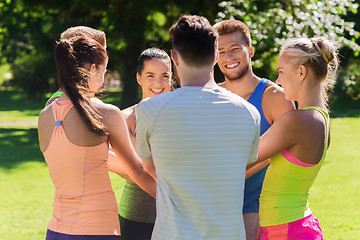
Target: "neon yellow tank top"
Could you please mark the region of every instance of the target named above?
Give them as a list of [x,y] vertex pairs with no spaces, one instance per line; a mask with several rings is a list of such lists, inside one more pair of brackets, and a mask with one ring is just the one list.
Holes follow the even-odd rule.
[[319,163],[311,166],[308,164],[303,164],[309,166],[302,166],[293,163],[285,158],[287,150],[285,150],[270,159],[270,164],[265,177],[262,190],[260,197],[260,207],[259,211],[260,221],[260,226],[262,227],[278,225],[295,221],[310,215],[311,211],[309,207],[308,200],[309,190],[313,183],[320,169],[325,158],[328,144],[329,120],[329,116],[326,111],[318,107],[314,107],[310,106],[302,109],[314,109],[318,111],[324,116],[326,123],[326,132],[324,150],[323,155]]

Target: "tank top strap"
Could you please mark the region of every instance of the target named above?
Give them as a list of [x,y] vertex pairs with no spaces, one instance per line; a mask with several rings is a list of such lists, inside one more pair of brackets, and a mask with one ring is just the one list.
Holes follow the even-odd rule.
[[267,85],[270,80],[263,78],[261,78],[258,84],[255,89],[251,95],[248,100],[248,102],[256,104],[261,105],[261,103],[262,97]]
[[52,104],[52,108],[55,120],[55,127],[64,125],[63,124],[63,122],[66,116],[70,110],[73,106],[72,102],[70,100],[66,101],[61,101],[55,100]]
[[261,118],[261,122],[260,135],[264,134],[271,125],[270,124],[267,120],[263,112],[262,107],[262,100],[265,89],[270,80],[263,78],[261,78],[258,84],[253,92],[247,101],[256,107],[260,114]]
[[270,80],[269,80],[265,78],[261,78],[258,85],[257,86],[258,89],[256,90],[258,91],[262,94],[263,94],[265,90],[267,85]]

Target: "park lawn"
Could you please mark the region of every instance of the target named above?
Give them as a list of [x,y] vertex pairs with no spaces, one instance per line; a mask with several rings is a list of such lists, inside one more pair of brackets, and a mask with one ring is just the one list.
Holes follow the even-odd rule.
[[357,163],[360,152],[360,118],[336,118],[331,120],[331,144],[323,166],[310,192],[310,197],[309,202],[314,215],[318,217],[326,239],[342,240],[359,239],[360,231],[360,209],[359,205],[360,193],[360,167]]
[[[45,164],[37,143],[37,133],[35,127],[1,127],[0,132],[1,143],[0,148],[0,187],[1,194],[0,207],[0,225],[1,239],[11,240],[20,239],[25,240],[44,239],[47,224],[51,217],[52,211],[53,187]],[[358,136],[360,136],[360,118],[338,118],[332,120],[332,143],[324,164],[315,182],[310,194],[310,205],[314,215],[318,217],[326,239],[333,240],[356,239],[360,232],[360,228],[358,224],[360,220],[360,210],[358,206],[360,183],[359,179],[360,167],[355,161],[360,154]],[[111,173],[111,178],[114,190],[119,201],[124,180],[116,175]]]
[[22,93],[11,90],[2,90],[0,93],[0,99],[2,104],[0,106],[0,122],[20,122],[18,121],[27,122],[37,122],[38,115],[42,108],[45,102],[45,98],[39,101],[32,100],[26,99]]
[[[54,190],[49,175],[48,170],[38,146],[36,125],[28,126],[0,126],[0,225],[0,239],[12,240],[19,239],[26,240],[45,239],[46,228],[52,213],[52,202],[54,195]],[[331,146],[323,166],[310,192],[310,206],[314,214],[319,220],[326,239],[333,240],[344,239],[355,240],[360,233],[360,210],[358,206],[360,183],[360,167],[355,161],[360,154],[360,150],[358,136],[360,136],[360,117],[336,118],[331,119],[332,138]],[[13,119],[22,122],[37,120],[37,115],[41,110],[46,99],[41,102],[31,101],[25,101],[21,95],[15,92],[0,91],[0,101],[7,104],[0,105],[0,123]],[[119,202],[124,180],[111,172],[110,176],[117,199]],[[104,102],[119,103],[120,93],[116,92],[103,99]],[[13,118],[11,111],[19,111],[18,117]]]

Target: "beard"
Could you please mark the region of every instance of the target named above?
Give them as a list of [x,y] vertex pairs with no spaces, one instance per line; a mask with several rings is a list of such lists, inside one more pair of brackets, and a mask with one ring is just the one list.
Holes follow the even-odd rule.
[[244,68],[240,69],[240,71],[234,74],[230,74],[225,72],[226,73],[223,73],[226,78],[231,81],[232,81],[242,78],[249,70],[249,65],[246,65]]

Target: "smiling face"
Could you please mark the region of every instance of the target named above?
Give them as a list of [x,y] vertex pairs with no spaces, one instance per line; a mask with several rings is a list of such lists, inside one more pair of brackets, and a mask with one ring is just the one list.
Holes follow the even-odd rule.
[[301,87],[301,72],[300,67],[297,66],[293,63],[291,58],[285,53],[281,53],[279,57],[277,70],[278,72],[278,77],[276,81],[277,84],[284,88],[285,98],[288,100],[292,101],[296,101],[298,100],[298,96],[299,90]]
[[171,66],[169,60],[165,59],[153,58],[155,59],[146,60],[144,63],[144,67],[141,74],[137,73],[137,80],[142,89],[142,98],[152,97],[160,94],[164,92],[168,92],[170,90],[171,74]]
[[218,46],[219,52],[219,56],[218,65],[221,71],[224,75],[227,80],[234,80],[239,79],[249,72],[251,59],[253,56],[253,51],[252,47],[247,46],[243,33],[237,31],[232,33],[220,36]]

